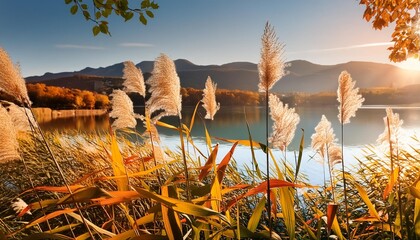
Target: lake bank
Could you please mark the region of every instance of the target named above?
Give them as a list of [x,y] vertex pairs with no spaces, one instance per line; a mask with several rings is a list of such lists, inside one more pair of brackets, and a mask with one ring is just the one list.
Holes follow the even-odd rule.
[[58,110],[54,110],[50,108],[32,108],[32,110],[38,122],[47,122],[56,119],[73,117],[90,116],[98,116],[103,115],[107,113],[107,109],[80,109]]

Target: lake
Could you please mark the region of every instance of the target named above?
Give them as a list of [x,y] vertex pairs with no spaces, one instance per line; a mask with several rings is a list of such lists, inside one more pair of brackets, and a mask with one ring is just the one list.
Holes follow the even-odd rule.
[[[194,142],[205,153],[204,123],[211,136],[230,139],[248,139],[248,133],[245,118],[249,125],[253,140],[265,143],[265,107],[222,107],[217,113],[214,120],[202,120],[199,116],[206,115],[204,110],[200,105],[192,132]],[[301,128],[305,133],[305,145],[302,166],[302,171],[307,174],[312,184],[320,184],[323,176],[319,176],[322,166],[312,157],[316,154],[310,147],[311,139],[314,129],[324,114],[332,124],[337,138],[341,141],[340,125],[337,117],[338,111],[336,107],[297,107],[296,112],[300,115],[300,120],[294,140],[289,146],[286,157],[289,162],[294,162],[296,150],[298,149],[301,136]],[[362,147],[371,144],[376,144],[377,137],[383,132],[385,127],[383,119],[386,115],[385,106],[365,106],[357,111],[356,117],[351,118],[351,123],[344,125],[345,167],[350,168],[355,161],[354,156],[360,156]],[[85,116],[70,118],[55,119],[47,122],[40,122],[40,127],[47,131],[65,129],[75,129],[83,131],[107,130],[109,126],[109,118],[106,114],[102,116]],[[394,113],[398,113],[404,122],[403,127],[409,135],[420,134],[420,107],[393,107]],[[163,146],[172,150],[178,150],[179,144],[179,137],[178,132],[169,129],[158,127]],[[234,157],[239,164],[251,163],[250,148],[243,146],[238,146],[235,151]],[[220,143],[218,159],[222,158],[229,150],[232,144],[213,139],[213,144]],[[193,107],[184,107],[182,114],[184,124],[189,125],[193,111]],[[256,154],[261,169],[265,169],[265,154],[259,149]],[[173,117],[165,117],[160,120],[173,125],[178,125],[178,119]],[[279,151],[275,151],[275,157],[279,159],[285,157]],[[140,121],[137,127],[138,132],[143,132],[144,129]],[[134,110],[140,113],[144,108],[138,107]]]

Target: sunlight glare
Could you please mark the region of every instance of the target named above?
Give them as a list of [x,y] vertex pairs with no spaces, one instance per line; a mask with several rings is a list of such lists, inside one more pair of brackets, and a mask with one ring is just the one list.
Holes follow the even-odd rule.
[[419,59],[409,58],[405,61],[401,62],[397,64],[398,67],[409,70],[420,71],[420,61]]

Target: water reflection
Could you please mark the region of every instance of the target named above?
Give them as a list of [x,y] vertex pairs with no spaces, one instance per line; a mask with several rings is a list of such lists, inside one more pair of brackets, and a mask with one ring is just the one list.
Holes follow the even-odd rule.
[[78,116],[74,117],[58,118],[52,119],[51,117],[47,118],[37,118],[38,121],[41,128],[47,130],[57,130],[61,131],[68,130],[74,130],[86,132],[94,132],[100,130],[105,130],[109,129],[110,125],[110,120],[108,114],[103,115],[95,116]]
[[[249,125],[252,136],[255,141],[265,142],[265,108],[261,107],[225,107],[220,109],[217,113],[214,121],[203,119],[205,115],[204,109],[199,107],[196,119],[192,131],[192,136],[199,138],[204,138],[205,134],[204,129],[204,123],[207,128],[211,136],[232,139],[247,139],[248,135],[245,117]],[[386,115],[384,108],[363,108],[358,110],[355,117],[351,119],[351,123],[345,125],[344,130],[345,137],[344,142],[346,146],[358,146],[370,144],[374,144],[379,134],[383,132],[385,126],[383,120]],[[310,138],[314,131],[314,129],[324,114],[332,124],[337,138],[341,139],[340,125],[337,117],[338,111],[336,107],[312,107],[308,108],[295,108],[301,119],[295,138],[290,145],[291,149],[297,148],[301,133],[298,129],[304,129],[305,135],[305,146],[310,146]],[[43,129],[50,130],[64,130],[69,129],[85,131],[107,130],[110,125],[110,120],[108,115],[100,116],[81,116],[77,117],[43,120],[40,124]],[[411,133],[420,132],[420,108],[398,108],[393,111],[400,114],[400,118],[404,120],[403,127]],[[194,108],[190,107],[184,107],[182,114],[184,124],[189,125]],[[160,134],[170,137],[178,137],[178,133],[170,129],[158,127]],[[160,120],[173,125],[178,126],[178,119],[175,117],[165,117]],[[143,124],[138,122],[137,129],[140,133],[144,131]],[[143,108],[136,108],[135,112],[142,113]],[[269,121],[271,131],[271,121]]]

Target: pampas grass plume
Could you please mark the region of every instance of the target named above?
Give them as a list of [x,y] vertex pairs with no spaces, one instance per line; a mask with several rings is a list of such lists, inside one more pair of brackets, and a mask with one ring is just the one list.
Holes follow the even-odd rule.
[[0,163],[8,162],[8,161],[20,159],[18,151],[19,144],[17,138],[17,136],[14,125],[10,116],[5,108],[0,104],[0,138],[2,141],[2,145],[0,148]]
[[299,123],[300,119],[299,115],[296,113],[294,108],[289,109],[287,104],[285,105],[281,102],[277,96],[270,94],[269,99],[269,104],[270,114],[273,121],[273,131],[271,136],[268,141],[271,142],[273,146],[278,148],[283,151],[285,150],[292,140],[294,136],[297,125]]
[[145,87],[143,75],[141,69],[136,67],[134,63],[130,61],[125,61],[124,64],[123,75],[124,83],[123,81],[124,91],[128,93],[131,92],[139,93],[141,96],[145,97]]
[[12,97],[18,102],[26,106],[30,106],[31,102],[30,102],[25,83],[25,81],[20,74],[20,70],[18,66],[14,65],[12,61],[7,53],[4,49],[0,48],[0,90],[8,95],[8,96]]
[[336,138],[333,130],[331,126],[331,122],[324,116],[326,115],[322,115],[321,119],[317,126],[315,128],[315,132],[311,137],[311,147],[320,154],[320,156],[324,159],[327,147],[336,141]]
[[283,53],[284,45],[279,43],[279,42],[273,27],[267,22],[264,31],[262,38],[261,56],[260,61],[258,65],[259,77],[260,81],[258,85],[259,92],[266,92],[270,90],[276,82],[280,79],[286,74],[285,69],[286,65],[283,59]]
[[209,75],[206,81],[205,86],[205,87],[203,91],[203,98],[201,101],[206,111],[206,114],[205,119],[209,119],[213,120],[216,113],[220,108],[220,103],[216,103],[216,97],[215,95],[217,87],[217,84],[213,83]]
[[[29,109],[21,107],[18,106],[12,103],[7,107],[6,108],[7,110],[17,131],[28,132],[32,131],[32,129],[31,125],[33,126],[37,126],[36,120],[33,117]],[[28,119],[29,116],[29,121]]]
[[[397,144],[402,132],[402,128],[403,120],[400,120],[399,115],[400,114],[394,113],[390,107],[386,108],[386,112],[387,116],[383,118],[385,126],[385,129],[383,133],[378,136],[377,143],[381,145],[382,144]],[[388,124],[388,120],[389,122],[389,127]]]
[[112,106],[112,110],[109,115],[112,118],[116,118],[112,124],[112,129],[131,128],[135,128],[137,124],[136,118],[141,118],[140,115],[134,113],[133,108],[133,104],[131,100],[124,91],[120,90],[114,90],[110,96],[112,97],[111,102]]
[[[149,99],[146,103],[146,107],[150,113],[151,119],[155,124],[162,116],[177,116],[181,119],[182,100],[180,92],[180,81],[176,71],[175,65],[173,61],[167,56],[165,54],[161,54],[155,61],[154,68],[152,72],[152,76],[148,79],[147,84],[150,86],[149,91],[151,93],[151,97]],[[152,114],[157,112],[156,116],[152,116]]]
[[353,81],[349,73],[345,71],[342,71],[338,79],[339,86],[337,92],[338,97],[337,99],[340,104],[339,108],[338,106],[339,112],[338,116],[340,123],[345,124],[350,122],[350,118],[355,116],[357,110],[361,107],[363,102],[364,102],[364,98],[358,93],[359,89],[355,87],[355,81]]

